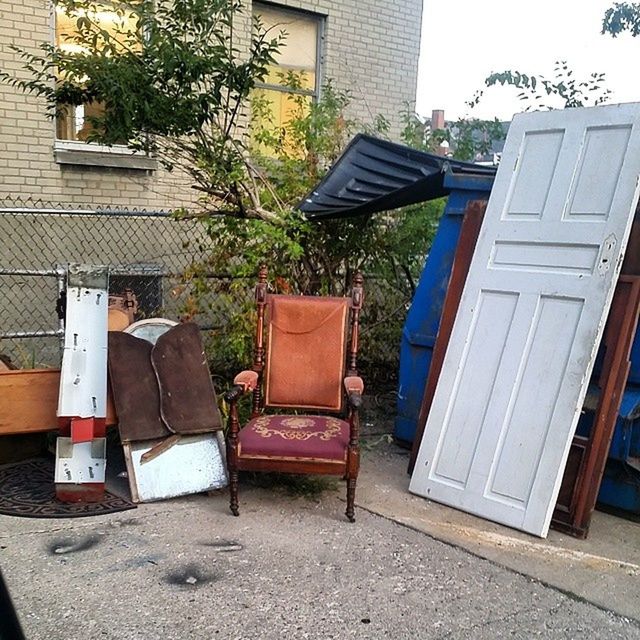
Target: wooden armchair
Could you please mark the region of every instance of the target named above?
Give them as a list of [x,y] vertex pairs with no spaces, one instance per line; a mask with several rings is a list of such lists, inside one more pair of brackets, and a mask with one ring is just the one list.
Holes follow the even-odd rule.
[[[359,467],[359,427],[358,410],[362,401],[363,383],[356,370],[359,318],[363,300],[362,275],[354,276],[351,297],[325,297],[267,294],[267,270],[262,266],[256,290],[257,320],[253,368],[236,376],[233,387],[223,396],[230,406],[227,440],[227,460],[230,483],[230,507],[233,514],[239,516],[238,493],[238,474],[240,470],[267,471],[302,474],[329,474],[342,476],[347,482],[347,518],[354,523],[355,486]],[[242,394],[253,393],[252,411],[250,421],[240,429],[237,403]],[[288,410],[303,410],[305,415],[279,413]]]

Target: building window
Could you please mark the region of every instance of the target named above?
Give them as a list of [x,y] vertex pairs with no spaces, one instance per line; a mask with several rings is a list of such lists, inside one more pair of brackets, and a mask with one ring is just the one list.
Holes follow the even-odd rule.
[[[86,15],[90,19],[98,24],[98,26],[112,36],[128,31],[135,31],[135,18],[129,14],[121,11],[118,15],[115,3],[104,2],[93,6],[91,11],[78,10],[66,12],[64,8],[58,5],[55,12],[55,45],[64,51],[81,53],[84,49],[76,40],[78,34],[77,23],[78,19]],[[103,111],[102,105],[98,103],[88,103],[81,105],[61,105],[56,120],[56,136],[59,140],[86,141],[91,130],[91,117],[100,116]]]
[[320,46],[323,23],[321,16],[260,3],[253,2],[253,11],[260,19],[265,29],[271,29],[274,37],[283,30],[287,35],[286,40],[277,57],[276,62],[270,69],[263,83],[258,83],[255,93],[267,107],[269,125],[276,128],[283,128],[300,105],[309,104],[318,97],[320,82]]

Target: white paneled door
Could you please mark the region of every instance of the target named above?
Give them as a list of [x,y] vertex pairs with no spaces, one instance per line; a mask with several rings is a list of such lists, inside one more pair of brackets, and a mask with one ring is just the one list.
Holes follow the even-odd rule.
[[472,262],[410,486],[412,492],[495,521],[546,537],[572,438],[614,290],[637,201],[640,170],[640,103],[516,115],[512,123]]

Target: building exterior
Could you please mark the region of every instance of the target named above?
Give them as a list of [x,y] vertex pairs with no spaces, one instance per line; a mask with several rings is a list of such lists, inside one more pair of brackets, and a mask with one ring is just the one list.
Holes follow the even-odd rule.
[[[353,97],[353,115],[364,121],[370,121],[380,112],[392,121],[392,136],[398,132],[398,114],[406,101],[414,101],[419,47],[422,0],[400,0],[390,3],[379,0],[285,0],[279,4],[247,1],[242,25],[248,39],[251,12],[260,14],[266,24],[281,24],[290,36],[279,63],[280,71],[294,70],[304,78],[298,91],[312,100],[320,93],[323,82],[330,78],[338,88],[351,90]],[[84,115],[89,114],[90,106],[82,107],[53,123],[47,116],[40,99],[0,83],[0,201],[36,201],[86,207],[115,207],[168,210],[183,205],[191,192],[177,177],[164,171],[153,158],[134,156],[124,148],[104,148],[83,142],[85,130]],[[10,45],[35,51],[41,42],[56,42],[63,45],[73,22],[53,8],[49,0],[0,0],[0,69],[26,78],[19,55]],[[286,87],[282,87],[275,73],[261,89],[272,99],[276,117],[286,117]],[[106,26],[114,4],[105,0],[103,12]]]
[[[91,105],[77,106],[52,122],[41,100],[0,82],[0,326],[0,353],[11,357],[20,369],[59,363],[59,340],[63,334],[56,310],[56,300],[64,285],[66,265],[75,261],[110,266],[110,293],[131,288],[137,296],[141,317],[157,315],[176,319],[190,310],[189,266],[205,264],[210,241],[200,221],[175,221],[166,213],[179,207],[189,207],[195,192],[179,175],[165,171],[153,157],[134,155],[125,147],[102,148],[85,142]],[[252,14],[259,15],[266,26],[279,26],[288,33],[287,46],[264,84],[258,89],[268,100],[274,121],[286,119],[292,96],[314,101],[328,78],[338,88],[352,91],[352,115],[366,123],[380,113],[392,121],[391,135],[399,133],[399,113],[405,103],[415,98],[422,0],[397,0],[394,4],[378,0],[283,0],[279,4],[245,0],[244,11],[236,23],[236,41],[240,50],[248,48]],[[13,46],[35,52],[43,41],[72,48],[75,21],[54,8],[51,0],[0,0],[0,70],[29,79]],[[228,315],[223,299],[216,299],[216,310],[209,310],[203,325],[220,331]],[[106,30],[117,17],[114,0],[99,0],[98,15]],[[294,72],[299,79],[294,88],[281,79]]]

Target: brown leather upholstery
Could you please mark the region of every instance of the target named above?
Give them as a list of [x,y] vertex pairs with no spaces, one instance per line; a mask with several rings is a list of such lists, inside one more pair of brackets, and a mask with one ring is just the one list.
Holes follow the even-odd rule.
[[348,317],[348,299],[269,295],[267,334],[267,359],[265,377],[265,406],[270,407],[292,407],[340,412],[343,405],[343,381],[346,357],[346,325]]
[[157,439],[167,437],[172,433],[185,434],[203,433],[220,429],[222,424],[198,327],[190,322],[172,327],[154,346],[151,342],[122,332],[109,332],[108,355],[110,382],[117,414],[121,439],[125,442]]

